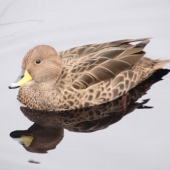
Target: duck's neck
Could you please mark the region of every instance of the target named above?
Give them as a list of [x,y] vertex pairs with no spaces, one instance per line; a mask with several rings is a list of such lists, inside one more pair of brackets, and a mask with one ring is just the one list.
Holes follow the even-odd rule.
[[55,87],[54,89],[54,84],[50,83],[41,83],[29,82],[20,88],[18,96],[18,100],[24,104],[28,107],[33,108],[39,110],[58,110],[57,107],[58,107],[59,99],[59,92]]

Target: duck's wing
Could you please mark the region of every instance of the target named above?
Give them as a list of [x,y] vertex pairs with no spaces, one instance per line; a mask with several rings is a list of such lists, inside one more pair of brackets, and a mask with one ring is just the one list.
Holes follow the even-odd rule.
[[124,45],[130,45],[129,43],[133,42],[142,41],[148,40],[150,38],[142,38],[138,39],[129,39],[121,40],[110,42],[99,44],[92,44],[81,46],[75,47],[65,51],[61,51],[60,54],[61,58],[64,60],[68,61],[68,62],[73,60],[77,58],[84,57],[84,56],[92,54],[107,48],[116,47],[118,47]]
[[85,89],[89,87],[90,86],[105,80],[112,79],[121,72],[129,69],[144,56],[145,52],[144,53],[143,49],[147,44],[150,40],[143,40],[143,41],[136,45],[132,45],[128,43],[124,43],[121,45],[117,47],[112,47],[106,48],[95,53],[90,54],[90,55],[79,58],[80,59],[76,58],[72,64],[71,73],[73,76],[73,82],[72,86],[77,89]]

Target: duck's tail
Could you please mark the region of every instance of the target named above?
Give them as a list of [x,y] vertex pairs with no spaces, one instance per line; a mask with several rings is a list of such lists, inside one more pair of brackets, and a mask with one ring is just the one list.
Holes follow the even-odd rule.
[[153,63],[153,69],[156,70],[160,69],[169,63],[170,63],[170,60],[154,60]]
[[158,60],[160,59],[155,60],[145,57],[143,57],[133,69],[134,69],[134,72],[136,72],[137,76],[136,80],[134,84],[136,85],[140,83],[144,80],[148,78],[150,76],[156,71],[162,68],[169,63],[170,63],[170,60]]
[[170,63],[170,60],[161,60],[157,59],[155,60],[145,57],[144,57],[139,61],[137,66],[139,66],[147,70],[150,70],[150,72],[153,72],[159,69],[160,69],[169,63]]

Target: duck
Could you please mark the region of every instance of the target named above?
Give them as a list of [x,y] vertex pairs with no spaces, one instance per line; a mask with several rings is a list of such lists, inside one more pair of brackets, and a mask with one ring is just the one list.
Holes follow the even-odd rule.
[[94,106],[109,102],[118,98],[143,81],[153,74],[156,70],[160,69],[170,62],[169,60],[151,59],[145,56],[144,47],[150,42],[150,38],[142,38],[138,39],[128,39],[98,44],[92,44],[75,47],[65,51],[57,52],[53,47],[46,45],[38,45],[28,51],[23,59],[21,67],[21,72],[17,80],[9,86],[10,89],[19,88],[17,99],[27,107],[39,110],[59,111],[62,110],[72,110]]

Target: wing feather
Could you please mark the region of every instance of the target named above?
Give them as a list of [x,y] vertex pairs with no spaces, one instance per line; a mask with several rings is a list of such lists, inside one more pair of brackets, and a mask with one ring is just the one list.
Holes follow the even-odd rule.
[[62,59],[66,59],[67,60],[69,58],[73,59],[77,58],[94,53],[101,50],[112,47],[116,47],[121,46],[123,47],[132,46],[128,43],[140,41],[146,41],[150,38],[142,38],[138,39],[129,39],[121,40],[110,42],[99,44],[92,44],[81,46],[75,47],[65,51],[62,51],[61,50],[60,55]]
[[[133,67],[145,54],[144,50],[143,52],[144,47],[148,44],[149,40],[146,38],[147,39],[124,40],[107,43],[100,44],[96,44],[73,48],[64,52],[61,52],[62,58],[64,60],[68,60],[72,67],[71,74],[73,74],[73,82],[72,86],[77,89],[85,89],[92,85],[93,85],[102,81],[115,78],[118,74]],[[135,45],[130,44],[130,42],[134,42],[137,41],[141,41],[141,42]],[[74,80],[74,74],[76,78]]]

